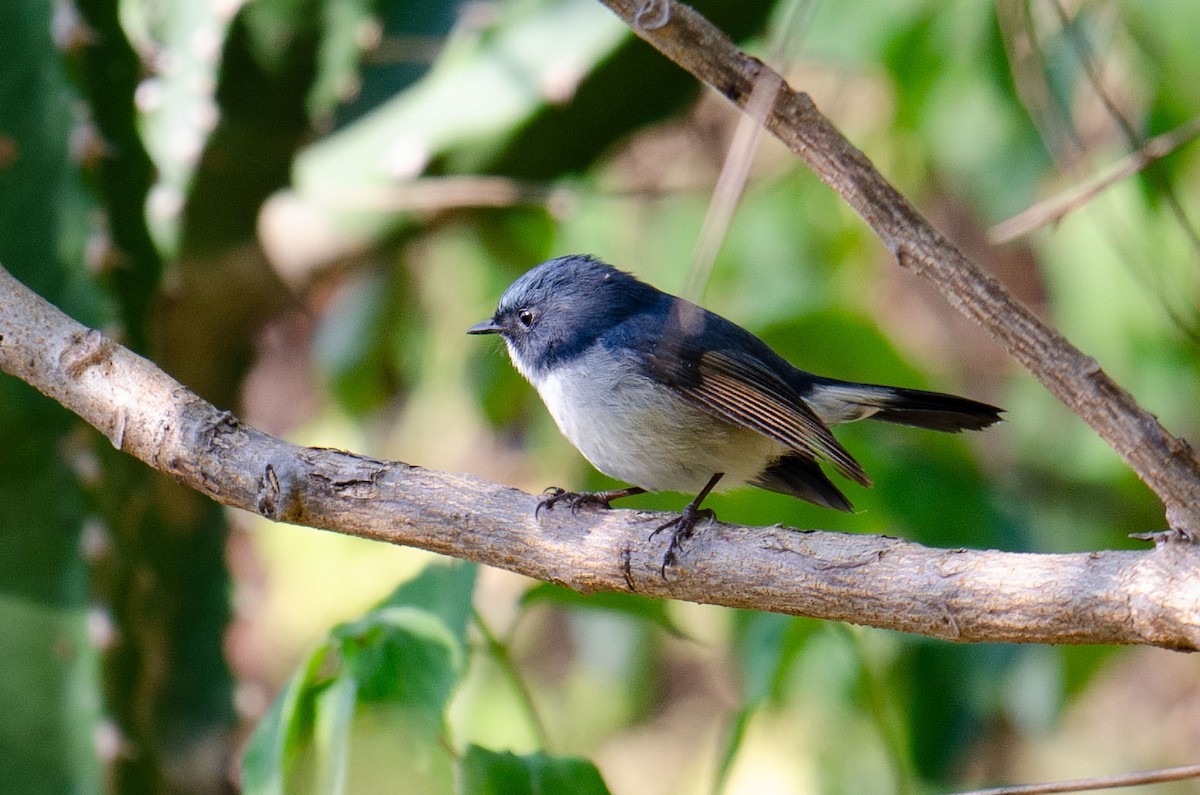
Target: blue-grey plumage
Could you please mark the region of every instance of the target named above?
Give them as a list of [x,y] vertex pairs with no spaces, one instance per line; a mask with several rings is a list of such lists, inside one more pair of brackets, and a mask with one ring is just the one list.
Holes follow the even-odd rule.
[[861,466],[830,432],[829,426],[868,417],[949,432],[984,428],[1001,419],[999,408],[947,394],[843,381],[817,376],[794,367],[751,333],[712,312],[661,291],[592,257],[576,255],[546,261],[521,276],[503,293],[494,317],[469,329],[473,334],[498,333],[504,338],[513,364],[536,388],[561,431],[599,471],[643,489],[706,493],[718,479],[725,488],[748,484],[793,495],[827,507],[850,511],[851,505],[816,462],[826,461],[842,474],[866,486],[870,482]]

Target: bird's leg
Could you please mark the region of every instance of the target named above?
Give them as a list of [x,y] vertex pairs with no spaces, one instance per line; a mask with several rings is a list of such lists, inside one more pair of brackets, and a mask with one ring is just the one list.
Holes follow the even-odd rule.
[[699,506],[725,474],[716,472],[695,498],[686,505],[679,516],[661,525],[651,533],[650,539],[664,529],[673,528],[670,542],[659,571],[665,580],[665,569],[678,561],[678,554],[683,542],[692,536],[697,521],[702,518],[715,518],[715,513],[710,509],[700,509]]
[[612,500],[645,493],[645,489],[634,486],[625,488],[594,492],[569,492],[557,487],[550,487],[544,492],[535,510],[535,520],[539,515],[542,509],[552,510],[557,503],[564,502],[569,505],[573,514],[577,513],[581,506],[588,505],[594,505],[609,508]]

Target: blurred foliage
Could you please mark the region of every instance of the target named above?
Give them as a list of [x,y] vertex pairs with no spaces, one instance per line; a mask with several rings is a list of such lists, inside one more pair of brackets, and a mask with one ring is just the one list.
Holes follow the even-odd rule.
[[464,759],[461,781],[461,791],[489,795],[551,795],[555,793],[578,793],[582,795],[606,795],[609,791],[594,766],[585,760],[554,758],[542,753],[520,756],[507,752],[499,753],[471,745]]
[[[312,652],[277,699],[272,711],[260,722],[246,749],[244,787],[249,793],[383,791],[399,770],[405,770],[406,792],[445,792],[451,788],[451,760],[443,734],[444,710],[463,668],[465,624],[464,606],[470,604],[474,583],[474,568],[463,565],[431,567],[379,607],[354,622],[333,628],[328,642]],[[371,754],[354,758],[373,742],[380,748],[388,747],[397,767],[381,770]]]
[[[1161,652],[951,644],[782,616],[570,591],[419,554],[235,516],[144,468],[23,384],[0,378],[0,702],[0,778],[7,792],[259,791],[557,792],[909,792],[1096,774],[1188,762],[1200,720],[1196,669]],[[595,0],[152,2],[12,0],[0,31],[0,262],[42,295],[149,356],[201,395],[289,438],[490,477],[528,489],[612,487],[571,449],[495,342],[464,336],[515,276],[545,257],[590,251],[670,291],[680,290],[737,114],[631,34]],[[1015,244],[988,246],[986,228],[1092,175],[1148,138],[1189,122],[1200,107],[1198,3],[821,3],[709,0],[695,6],[748,50],[777,64],[947,233],[1099,362],[1176,433],[1197,440],[1200,161],[1191,144]],[[839,515],[775,494],[743,490],[711,500],[722,519],[902,536],[935,545],[1055,552],[1131,546],[1127,533],[1161,528],[1161,506],[1098,438],[910,275],[898,271],[860,221],[774,141],[763,141],[703,302],[760,335],[799,366],[832,376],[962,392],[1006,407],[1008,422],[984,434],[955,437],[865,423],[837,431],[875,479],[874,489],[846,488],[859,512]],[[678,509],[681,495],[632,498],[631,506]],[[778,31],[799,18],[801,35]]]
[[[450,565],[431,565],[359,620],[333,628],[328,641],[310,654],[257,727],[246,750],[244,788],[249,793],[386,791],[392,788],[398,771],[404,771],[404,792],[451,792],[455,766],[443,723],[447,703],[461,676],[466,652],[468,613],[475,585],[475,567],[458,563]],[[584,760],[552,757],[543,753],[520,757],[471,745],[458,763],[457,777],[466,793],[504,793],[607,792],[595,767]],[[385,749],[393,763],[381,768],[374,753]]]
[[[0,779],[8,790],[35,793],[99,790],[103,769],[92,748],[100,723],[96,618],[89,613],[89,570],[82,551],[88,529],[103,534],[103,524],[90,515],[85,491],[98,478],[93,460],[70,414],[14,378],[0,378],[0,581],[0,700],[5,706],[0,722]],[[83,260],[91,201],[80,172],[66,156],[74,125],[70,107],[77,97],[70,87],[61,57],[49,38],[50,12],[43,2],[7,6],[0,30],[0,47],[8,64],[0,72],[0,261],[13,275],[86,322],[99,323],[105,316],[105,299],[90,282]]]

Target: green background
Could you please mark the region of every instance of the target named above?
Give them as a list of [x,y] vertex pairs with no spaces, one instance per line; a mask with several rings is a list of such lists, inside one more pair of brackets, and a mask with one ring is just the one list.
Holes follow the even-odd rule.
[[[115,451],[102,437],[14,378],[0,377],[0,778],[7,793],[288,791],[533,792],[918,792],[1109,773],[1194,761],[1200,675],[1192,659],[1161,650],[960,645],[809,620],[615,596],[587,598],[503,573],[228,512]],[[591,252],[675,293],[684,288],[712,189],[738,119],[733,109],[640,41],[595,0],[506,0],[502,2],[261,0],[249,4],[9,0],[0,26],[0,263],[55,305],[149,357],[201,396],[289,439],[482,476],[526,489],[611,487],[563,439],[495,341],[464,336],[516,275],[551,255]],[[988,227],[1074,185],[1200,109],[1200,6],[1186,0],[1062,7],[1052,3],[820,3],[712,0],[696,8],[813,99],[944,232],[1102,365],[1177,435],[1198,439],[1197,153],[1188,145],[1065,217],[1004,246],[988,244]],[[874,478],[874,489],[845,486],[859,512],[847,516],[756,490],[717,496],[711,504],[725,520],[895,535],[933,545],[1052,552],[1132,547],[1128,534],[1163,528],[1161,505],[1094,434],[914,277],[899,270],[862,223],[775,141],[764,138],[700,301],[760,335],[799,366],[827,375],[957,392],[1004,406],[1006,423],[962,438],[866,423],[837,432]],[[629,500],[631,506],[677,509],[687,497],[662,493]]]

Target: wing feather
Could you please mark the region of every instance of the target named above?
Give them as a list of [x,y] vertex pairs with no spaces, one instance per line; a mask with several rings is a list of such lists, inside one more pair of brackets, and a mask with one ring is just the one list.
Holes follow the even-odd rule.
[[863,485],[870,485],[870,481],[862,467],[838,441],[798,393],[781,378],[761,363],[730,350],[699,350],[685,339],[666,339],[650,357],[652,374],[679,394],[703,409],[734,424],[753,430],[777,441],[804,456],[826,460],[845,476]]

